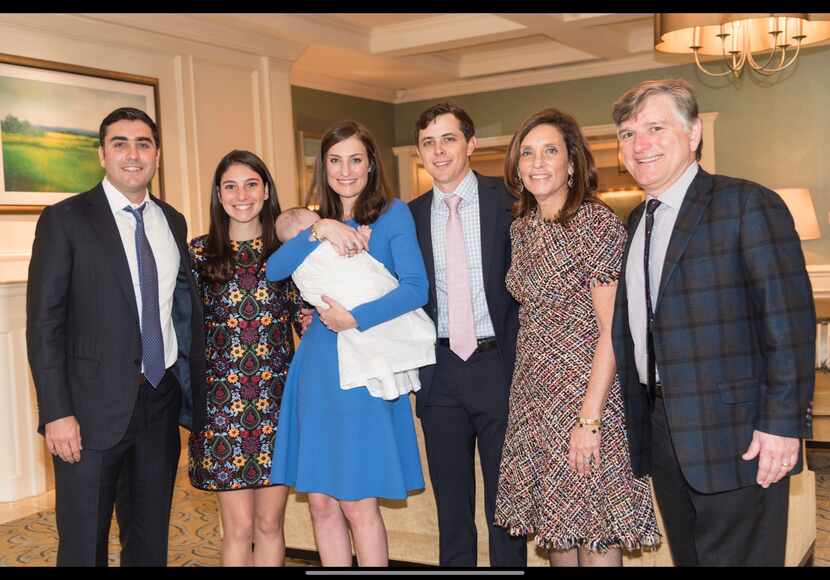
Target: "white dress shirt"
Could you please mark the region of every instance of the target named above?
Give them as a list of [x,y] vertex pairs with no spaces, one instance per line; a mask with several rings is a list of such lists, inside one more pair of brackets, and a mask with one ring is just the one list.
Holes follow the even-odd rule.
[[[646,201],[653,198],[662,202],[655,211],[649,258],[649,282],[652,308],[656,311],[659,298],[659,287],[666,254],[678,214],[689,187],[698,171],[698,162],[693,162],[677,180],[663,192],[657,196],[647,196]],[[630,245],[626,266],[626,283],[629,324],[634,346],[635,362],[641,384],[647,384],[647,325],[644,272],[645,228],[645,212],[644,210]],[[657,369],[657,379],[659,382],[659,369]]]
[[461,181],[455,191],[444,193],[437,186],[433,186],[433,198],[431,208],[431,224],[437,305],[437,331],[439,337],[447,338],[449,334],[448,298],[446,278],[446,229],[449,216],[449,209],[444,199],[454,193],[463,199],[458,208],[463,230],[470,288],[472,295],[474,325],[477,338],[486,338],[493,337],[495,333],[489,313],[484,286],[478,186],[478,180],[471,169],[466,177]]
[[105,178],[101,182],[120,235],[130,271],[135,295],[138,316],[141,323],[142,301],[135,238],[136,218],[123,208],[128,207],[137,208],[146,201],[147,205],[143,212],[146,237],[153,253],[158,273],[160,321],[164,345],[165,367],[169,368],[176,362],[178,355],[178,345],[172,318],[173,295],[180,266],[181,255],[163,211],[146,193],[141,203],[133,204]]

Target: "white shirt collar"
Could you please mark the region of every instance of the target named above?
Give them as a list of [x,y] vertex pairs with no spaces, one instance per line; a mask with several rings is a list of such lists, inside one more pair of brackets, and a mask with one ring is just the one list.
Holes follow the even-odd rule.
[[465,177],[459,183],[455,190],[450,192],[443,192],[438,186],[433,184],[434,200],[441,201],[445,198],[451,195],[457,195],[464,200],[468,199],[470,195],[477,192],[476,186],[477,182],[475,174],[471,168]]
[[652,199],[657,199],[663,204],[677,211],[681,206],[690,185],[699,170],[699,164],[694,160],[677,180],[658,196],[653,196],[647,195],[645,200]]
[[144,197],[140,203],[134,204],[125,196],[105,177],[102,179],[102,186],[106,195],[109,204],[113,213],[124,210],[125,207],[129,206],[136,208],[145,202],[150,201],[149,192],[145,189]]

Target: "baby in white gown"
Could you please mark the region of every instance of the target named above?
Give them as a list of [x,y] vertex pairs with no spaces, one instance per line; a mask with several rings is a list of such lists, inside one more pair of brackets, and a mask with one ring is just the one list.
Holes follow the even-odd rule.
[[[391,400],[409,392],[420,390],[418,367],[435,364],[435,349],[436,333],[434,325],[423,309],[419,308],[363,331],[351,329],[337,333],[337,343],[340,383],[342,390],[365,385],[372,396]],[[304,300],[321,309],[329,308],[320,296],[325,295],[335,300],[348,310],[385,295],[399,285],[397,279],[378,261],[365,251],[351,257],[340,256],[329,242],[323,240],[295,270],[292,277]],[[276,220],[277,237],[283,242],[294,237],[320,219],[317,214],[303,207],[284,210]]]

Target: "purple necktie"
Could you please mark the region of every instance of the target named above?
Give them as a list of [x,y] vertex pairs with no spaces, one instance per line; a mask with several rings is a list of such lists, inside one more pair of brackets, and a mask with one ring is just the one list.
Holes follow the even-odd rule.
[[474,328],[472,304],[463,230],[458,210],[462,198],[457,195],[450,195],[443,198],[449,209],[449,217],[446,230],[446,262],[450,349],[461,359],[466,361],[477,348],[477,341]]
[[163,337],[160,321],[159,291],[158,274],[155,260],[145,232],[143,212],[147,204],[146,202],[134,210],[130,205],[124,208],[136,218],[135,239],[142,307],[141,318],[142,358],[145,379],[155,388],[159,385],[165,373],[165,363]]

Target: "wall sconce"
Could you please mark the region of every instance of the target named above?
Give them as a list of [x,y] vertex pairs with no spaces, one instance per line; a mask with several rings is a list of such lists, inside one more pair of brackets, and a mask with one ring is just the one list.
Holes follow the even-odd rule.
[[809,240],[818,239],[822,236],[809,188],[783,188],[775,190],[781,197],[787,206],[794,220],[796,230],[801,240]]

